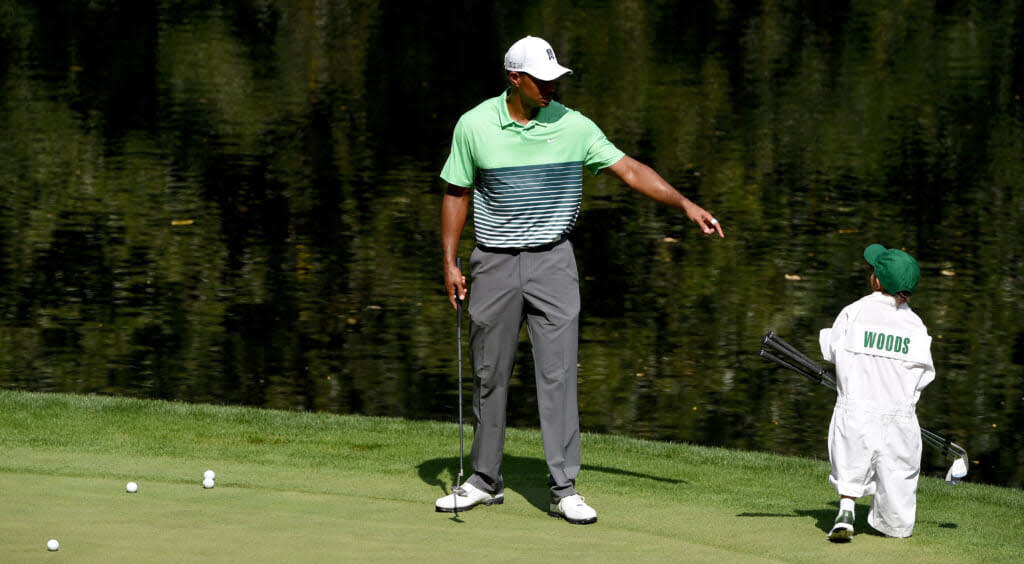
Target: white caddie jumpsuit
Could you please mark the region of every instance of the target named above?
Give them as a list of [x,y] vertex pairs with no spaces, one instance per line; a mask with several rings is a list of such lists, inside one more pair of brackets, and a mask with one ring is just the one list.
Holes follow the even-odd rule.
[[915,409],[921,392],[936,377],[930,351],[931,339],[924,324],[908,305],[897,307],[894,297],[876,292],[844,307],[831,328],[822,329],[819,340],[823,357],[836,365],[838,395],[829,430],[830,481],[841,495],[857,498],[866,495],[874,495],[867,521],[876,530],[893,537],[907,537],[912,534],[916,515],[916,492],[920,470],[922,442]]

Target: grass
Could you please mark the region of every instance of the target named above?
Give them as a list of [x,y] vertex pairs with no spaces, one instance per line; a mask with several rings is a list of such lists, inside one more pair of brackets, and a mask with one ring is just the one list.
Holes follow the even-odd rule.
[[[919,487],[917,528],[910,539],[888,539],[873,533],[866,524],[867,504],[857,504],[857,536],[847,545],[833,545],[824,538],[837,509],[836,495],[827,482],[827,461],[588,434],[583,437],[584,467],[577,485],[600,514],[597,525],[575,526],[547,516],[546,472],[538,430],[509,430],[505,458],[506,503],[453,515],[434,513],[433,500],[446,492],[458,470],[458,424],[291,412],[102,397],[0,391],[0,552],[6,561],[147,562],[187,561],[322,562],[345,560],[434,562],[475,559],[490,561],[646,562],[651,561],[813,562],[852,558],[907,562],[1008,562],[1022,558],[1020,533],[1024,528],[1024,491],[969,483],[950,488],[938,477],[924,477]],[[217,486],[209,491],[200,486],[205,469],[217,471]],[[62,549],[50,554],[44,546],[49,538],[58,538]],[[127,481],[139,482],[139,493],[124,493]],[[472,432],[466,425],[467,452]]]

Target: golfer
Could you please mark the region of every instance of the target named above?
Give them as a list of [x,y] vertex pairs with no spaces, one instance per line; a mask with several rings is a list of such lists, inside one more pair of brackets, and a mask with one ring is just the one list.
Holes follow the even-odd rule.
[[466,278],[456,264],[457,251],[472,201],[476,246],[469,260],[474,288],[468,306],[474,381],[473,407],[476,420],[471,455],[473,470],[460,492],[436,500],[436,511],[447,512],[503,503],[502,460],[506,426],[507,393],[522,324],[525,320],[533,349],[541,431],[549,473],[550,514],[576,524],[594,523],[598,516],[574,487],[581,463],[577,392],[578,321],[580,310],[579,278],[570,236],[580,210],[584,167],[595,175],[604,169],[643,195],[681,210],[707,234],[723,235],[722,226],[712,215],[679,193],[655,171],[618,150],[591,120],[553,100],[557,80],[573,71],[560,65],[550,44],[541,38],[527,36],[512,44],[504,58],[508,89],[465,113],[455,126],[450,153],[440,176],[449,184],[443,200],[441,220],[444,274],[448,297],[453,307],[467,295]]
[[854,535],[855,499],[867,495],[873,496],[867,521],[875,529],[890,537],[909,537],[913,531],[916,514],[916,495],[922,450],[921,432],[916,415],[916,408],[921,392],[936,377],[930,351],[931,339],[924,324],[908,305],[920,278],[920,269],[915,259],[904,251],[873,244],[864,249],[864,258],[875,269],[870,278],[871,294],[845,307],[830,327],[820,331],[820,345],[824,359],[836,364],[838,395],[829,430],[830,480],[841,497],[839,512],[828,537],[832,541],[847,541]]

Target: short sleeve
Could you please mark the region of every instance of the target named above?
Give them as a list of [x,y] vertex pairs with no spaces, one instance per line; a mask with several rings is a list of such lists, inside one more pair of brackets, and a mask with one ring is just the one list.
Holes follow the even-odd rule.
[[450,153],[440,174],[441,178],[452,185],[468,188],[471,188],[474,184],[477,168],[473,157],[473,153],[465,116],[456,123],[453,134]]
[[819,336],[819,343],[823,359],[832,363],[836,362],[837,351],[844,340],[846,336],[850,310],[849,306],[842,310],[835,320],[832,327],[821,329]]
[[590,140],[588,144],[584,161],[584,165],[592,174],[597,175],[601,170],[614,164],[620,160],[626,154],[611,143],[597,125],[592,122],[589,118],[584,118],[588,125]]

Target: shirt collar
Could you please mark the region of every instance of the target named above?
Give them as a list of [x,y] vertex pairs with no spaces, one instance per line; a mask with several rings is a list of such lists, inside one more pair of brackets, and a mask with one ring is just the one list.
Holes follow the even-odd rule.
[[548,111],[550,107],[540,109],[537,116],[526,124],[521,124],[512,119],[509,113],[506,100],[509,93],[510,89],[506,89],[498,98],[500,127],[503,129],[517,126],[523,129],[529,129],[536,126],[547,127],[549,124],[545,121],[540,119],[544,113]]
[[872,300],[884,303],[895,306],[896,302],[895,297],[881,293],[883,292],[876,291],[869,295]]

